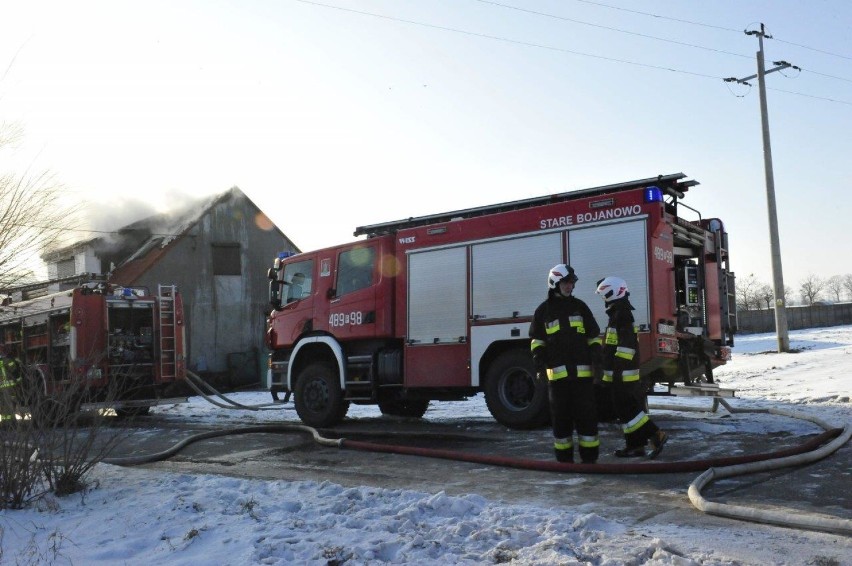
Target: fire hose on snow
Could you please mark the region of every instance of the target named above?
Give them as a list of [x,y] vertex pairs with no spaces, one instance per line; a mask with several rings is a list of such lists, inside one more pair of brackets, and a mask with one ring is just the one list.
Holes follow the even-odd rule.
[[[781,409],[739,409],[732,407],[723,399],[714,397],[712,411],[716,411],[720,403],[731,414],[764,413],[811,421],[825,431],[798,446],[775,451],[748,455],[673,462],[571,464],[542,460],[477,454],[441,449],[423,448],[394,444],[375,443],[342,438],[334,439],[326,438],[315,428],[300,424],[282,424],[253,426],[206,432],[186,438],[163,452],[141,456],[104,459],[106,463],[118,465],[135,465],[162,460],[170,457],[192,443],[211,438],[237,434],[298,432],[310,434],[315,442],[323,446],[374,452],[421,456],[490,465],[540,471],[603,474],[650,474],[696,472],[704,472],[689,485],[688,496],[694,507],[705,513],[742,520],[780,525],[787,527],[830,532],[852,536],[852,520],[819,515],[804,514],[798,511],[776,511],[710,502],[701,495],[701,491],[714,480],[784,468],[815,462],[832,454],[850,440],[852,427],[836,428],[817,418]],[[206,400],[218,407],[237,410],[253,410],[280,409],[280,402],[260,405],[243,405],[227,398],[195,375],[189,372],[189,386]],[[677,405],[660,405],[652,408],[679,411],[708,411]],[[220,403],[202,391],[201,386],[229,404]]]
[[[187,376],[186,383],[200,396],[212,404],[221,408],[232,409],[251,410],[255,411],[262,410],[281,410],[281,402],[276,402],[258,405],[244,405],[228,398],[214,388],[193,372],[187,371]],[[229,404],[226,405],[215,400],[211,395],[219,398]],[[202,389],[207,389],[208,393],[205,393]]]

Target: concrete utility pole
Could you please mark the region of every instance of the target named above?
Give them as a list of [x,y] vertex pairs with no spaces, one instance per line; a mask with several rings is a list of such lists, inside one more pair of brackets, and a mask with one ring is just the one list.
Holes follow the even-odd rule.
[[784,61],[772,62],[777,67],[765,71],[763,43],[763,37],[772,38],[765,34],[765,26],[761,23],[760,31],[744,31],[748,35],[757,35],[759,40],[759,49],[757,53],[757,74],[741,79],[731,78],[723,79],[727,82],[735,82],[751,86],[747,81],[756,77],[758,81],[761,113],[765,172],[771,248],[771,258],[775,303],[775,320],[778,352],[789,352],[789,335],[784,296],[785,296],[777,217],[773,170],[770,141],[765,83],[765,75],[777,71],[787,68],[800,69]]

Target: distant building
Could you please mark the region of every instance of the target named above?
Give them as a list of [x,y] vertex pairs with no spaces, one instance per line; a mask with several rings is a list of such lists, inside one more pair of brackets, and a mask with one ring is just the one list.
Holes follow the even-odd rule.
[[267,269],[280,251],[300,251],[241,190],[235,187],[179,213],[154,216],[123,227],[108,236],[91,239],[43,255],[51,280],[68,280],[68,283],[53,283],[49,291],[58,291],[75,285],[75,276],[84,273],[107,274],[110,283],[127,286],[146,287],[152,293],[157,293],[157,284],[176,285],[183,295],[187,329],[188,368],[215,383],[234,387],[257,384],[266,366],[266,350],[264,342],[265,317],[269,310]]

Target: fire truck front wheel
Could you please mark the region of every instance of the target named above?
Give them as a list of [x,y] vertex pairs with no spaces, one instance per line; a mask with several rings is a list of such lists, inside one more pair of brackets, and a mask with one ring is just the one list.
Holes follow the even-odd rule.
[[344,400],[344,395],[339,383],[337,373],[330,364],[321,362],[308,365],[298,375],[295,390],[295,407],[298,415],[302,422],[311,427],[331,427],[340,423],[345,416],[349,406],[349,402]]
[[495,359],[488,369],[484,386],[484,392],[486,403],[491,414],[500,424],[512,429],[531,429],[541,427],[549,422],[548,389],[536,380],[534,366],[529,352],[518,350],[512,350],[503,353]]

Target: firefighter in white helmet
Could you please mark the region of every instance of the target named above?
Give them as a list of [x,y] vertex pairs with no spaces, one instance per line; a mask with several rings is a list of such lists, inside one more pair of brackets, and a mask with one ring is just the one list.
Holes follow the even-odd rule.
[[661,451],[668,437],[650,418],[645,411],[645,391],[640,378],[638,341],[632,312],[635,308],[630,304],[627,283],[620,277],[610,276],[598,281],[596,292],[605,301],[608,320],[604,335],[603,352],[604,384],[611,386],[616,415],[621,423],[626,445],[614,452],[617,457],[644,457],[649,439],[651,444],[650,458],[655,458]]
[[548,298],[536,309],[530,330],[531,348],[538,378],[547,381],[556,460],[560,462],[570,463],[574,461],[574,433],[576,429],[579,455],[582,463],[596,463],[599,453],[598,427],[595,400],[593,363],[599,358],[601,345],[600,330],[588,306],[581,300],[572,295],[577,278],[572,267],[565,264],[558,264],[548,271]]

